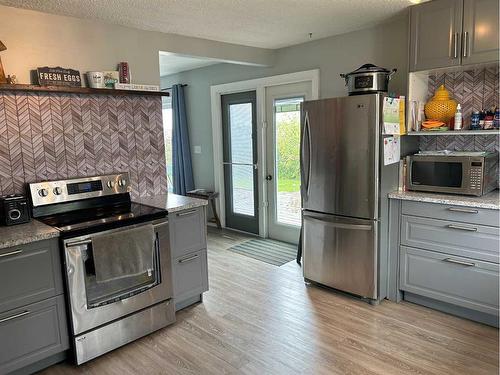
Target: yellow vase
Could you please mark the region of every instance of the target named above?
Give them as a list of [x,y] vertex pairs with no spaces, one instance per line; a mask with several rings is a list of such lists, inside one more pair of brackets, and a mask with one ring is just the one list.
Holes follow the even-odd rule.
[[450,98],[450,94],[445,88],[442,84],[436,91],[432,99],[427,102],[425,106],[425,114],[427,119],[438,120],[447,123],[454,117],[456,111],[457,103],[454,99]]

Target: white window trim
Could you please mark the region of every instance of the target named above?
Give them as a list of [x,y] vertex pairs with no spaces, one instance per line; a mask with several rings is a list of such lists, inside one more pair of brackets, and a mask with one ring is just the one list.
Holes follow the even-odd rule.
[[259,210],[259,234],[264,237],[266,236],[266,229],[267,211],[266,207],[262,207],[262,202],[266,202],[265,175],[266,170],[265,149],[266,145],[265,132],[263,126],[266,117],[265,98],[266,87],[309,81],[312,83],[312,100],[319,99],[319,69],[310,70],[261,78],[211,86],[211,102],[213,149],[214,169],[214,184],[215,190],[219,192],[219,198],[216,204],[222,226],[226,227],[224,182],[223,161],[222,114],[221,101],[221,95],[254,90],[256,91],[257,129],[257,148],[260,150],[259,155],[263,155],[262,160],[258,160],[258,168],[259,172],[258,179],[258,189],[260,209]]

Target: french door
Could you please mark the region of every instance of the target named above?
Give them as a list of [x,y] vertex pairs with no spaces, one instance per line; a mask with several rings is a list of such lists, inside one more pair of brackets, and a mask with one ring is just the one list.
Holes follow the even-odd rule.
[[259,234],[259,208],[257,157],[256,91],[249,91],[240,93],[222,95],[221,99],[222,107],[223,155],[226,227],[252,233]]
[[300,105],[303,101],[312,99],[312,81],[306,81],[297,83],[266,87],[266,171],[267,199],[268,203],[267,218],[268,235],[270,238],[291,243],[298,243],[301,223],[300,169]]

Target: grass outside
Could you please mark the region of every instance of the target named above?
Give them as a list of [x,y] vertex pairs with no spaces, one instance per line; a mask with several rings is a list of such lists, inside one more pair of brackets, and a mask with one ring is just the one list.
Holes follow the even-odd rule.
[[298,192],[300,189],[300,179],[288,179],[278,178],[278,192]]

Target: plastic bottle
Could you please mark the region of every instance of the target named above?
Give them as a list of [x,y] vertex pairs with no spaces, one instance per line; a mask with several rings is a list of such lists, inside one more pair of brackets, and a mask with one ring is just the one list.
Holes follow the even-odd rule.
[[454,130],[462,130],[462,115],[461,106],[462,105],[458,104],[456,110],[456,112],[454,118]]
[[494,121],[494,127],[495,129],[499,129],[500,127],[500,108],[498,107],[495,108]]
[[471,116],[471,122],[470,129],[473,130],[479,130],[481,129],[480,124],[480,112],[478,111],[474,111]]

